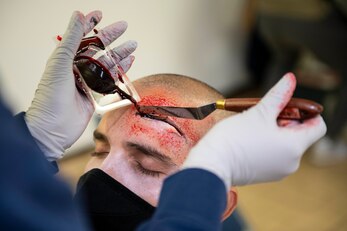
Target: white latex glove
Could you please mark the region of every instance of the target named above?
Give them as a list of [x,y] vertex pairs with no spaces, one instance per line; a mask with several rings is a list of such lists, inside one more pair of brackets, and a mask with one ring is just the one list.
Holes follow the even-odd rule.
[[[75,86],[75,79],[73,73],[73,60],[83,36],[91,31],[97,23],[101,20],[102,16],[101,11],[94,11],[85,16],[82,13],[75,11],[72,16],[70,22],[61,42],[60,42],[47,62],[45,70],[37,89],[31,105],[27,111],[25,117],[26,122],[31,133],[46,156],[49,161],[53,161],[62,157],[65,150],[71,146],[81,135],[86,128],[94,111],[93,105],[86,96],[80,93]],[[103,42],[106,47],[121,35],[127,29],[127,22],[117,22],[99,31],[97,35]],[[137,45],[135,41],[128,41],[115,49],[119,63],[126,72],[129,69],[134,59],[130,54],[135,50]]]
[[182,168],[201,168],[209,171],[220,177],[224,182],[228,190],[231,185],[235,186],[242,185],[279,180],[297,170],[302,156],[306,149],[325,134],[326,130],[326,126],[321,116],[304,121],[304,123],[290,123],[285,126],[279,126],[277,122],[277,117],[290,99],[296,86],[296,80],[294,75],[289,73],[282,78],[266,95],[257,105],[244,112],[223,120],[216,124],[198,143],[191,151]]

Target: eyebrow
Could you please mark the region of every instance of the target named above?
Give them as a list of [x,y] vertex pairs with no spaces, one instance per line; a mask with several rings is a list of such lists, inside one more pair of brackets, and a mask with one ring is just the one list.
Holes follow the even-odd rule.
[[97,129],[93,132],[93,135],[94,139],[102,142],[108,142],[108,140],[105,134],[104,134]]
[[153,158],[156,159],[169,166],[178,166],[174,163],[173,163],[172,159],[165,155],[160,152],[154,148],[143,144],[141,144],[130,142],[126,142],[126,146],[130,148],[133,148],[139,151],[145,155]]

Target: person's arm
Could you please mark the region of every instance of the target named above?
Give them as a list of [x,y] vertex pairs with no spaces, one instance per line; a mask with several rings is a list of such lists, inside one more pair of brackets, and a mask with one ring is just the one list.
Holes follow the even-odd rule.
[[[63,157],[64,151],[72,145],[81,135],[87,126],[94,111],[93,105],[87,97],[77,89],[73,72],[73,61],[83,36],[92,30],[100,21],[102,16],[100,11],[93,11],[85,16],[79,12],[74,12],[71,18],[69,25],[60,42],[47,62],[45,70],[39,84],[32,102],[24,117],[30,132],[49,161],[54,161]],[[113,49],[114,53],[119,64],[125,72],[130,69],[135,57],[131,55],[138,45],[135,41],[128,41]],[[127,28],[127,22],[121,21],[112,24],[98,31],[97,35],[106,47],[124,33]]]
[[176,231],[188,231],[192,230],[207,231],[220,231],[222,226],[221,221],[226,204],[226,192],[224,184],[220,178],[208,171],[201,169],[185,169],[167,178],[164,182],[159,201],[158,206],[152,218],[137,229],[137,231],[160,231],[165,230]]
[[[33,139],[34,139],[31,134],[26,123],[25,118],[25,112],[23,112],[16,114],[14,117],[15,123],[22,129],[23,133],[28,135],[29,136]],[[59,172],[59,168],[57,162],[53,160],[54,161],[49,161],[46,157],[47,165],[51,166],[48,168],[52,169],[49,171],[53,174],[55,174]],[[27,155],[26,152],[25,155]],[[45,156],[47,156],[46,154]]]
[[84,231],[89,230],[83,217],[78,209],[72,202],[72,195],[68,186],[52,174],[53,169],[37,145],[27,128],[23,120],[19,123],[14,119],[9,111],[5,107],[0,98],[0,145],[1,149],[0,162],[0,224],[1,230],[28,230],[42,231],[46,230],[59,231]]
[[[85,16],[78,11],[73,14],[68,27],[61,42],[48,60],[46,68],[37,90],[32,104],[26,113],[21,113],[13,118],[0,99],[0,117],[1,121],[0,138],[0,145],[2,149],[0,157],[0,227],[5,230],[57,230],[61,231],[72,230],[76,231],[89,230],[84,217],[72,200],[72,194],[68,186],[52,174],[58,170],[48,161],[53,161],[61,157],[65,149],[71,145],[81,134],[85,128],[93,112],[92,104],[82,95],[77,91],[72,70],[72,62],[83,35],[91,30],[101,20],[101,12],[95,11]],[[129,69],[134,59],[130,54],[136,49],[136,42],[129,41],[114,49],[119,58],[119,63],[125,71]],[[103,42],[107,45],[123,33],[128,25],[124,22],[119,22],[106,27],[99,34]]]

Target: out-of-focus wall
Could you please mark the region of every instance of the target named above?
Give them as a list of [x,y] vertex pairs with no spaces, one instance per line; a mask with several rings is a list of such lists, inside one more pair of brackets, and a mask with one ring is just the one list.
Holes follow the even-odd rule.
[[[103,11],[103,19],[97,28],[101,28],[118,20],[124,20],[128,22],[129,26],[125,34],[111,46],[116,46],[129,39],[138,40],[138,48],[135,54],[136,60],[128,75],[132,79],[155,73],[166,72],[184,74],[203,80],[223,92],[229,92],[245,83],[247,79],[242,63],[244,37],[240,30],[239,22],[243,7],[243,0],[177,0],[173,1],[165,0],[136,0],[128,1],[110,0],[87,1],[77,0],[73,1],[67,0],[52,1],[40,0],[23,1],[17,0],[2,0],[0,4],[0,15],[1,37],[0,48],[1,52],[0,61],[0,70],[3,85],[2,89],[15,112],[26,110],[30,103],[45,66],[45,63],[55,46],[54,37],[59,34],[63,34],[68,23],[71,13],[75,10],[81,10],[84,14],[96,9]],[[89,135],[94,125],[87,131]]]

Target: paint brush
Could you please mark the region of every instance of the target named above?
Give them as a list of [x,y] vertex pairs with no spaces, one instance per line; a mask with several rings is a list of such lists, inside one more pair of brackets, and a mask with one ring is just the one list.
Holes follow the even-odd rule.
[[[138,105],[139,112],[144,114],[158,116],[170,116],[182,118],[191,119],[202,120],[213,112],[217,109],[225,110],[228,111],[241,112],[257,104],[260,100],[260,98],[229,98],[218,100],[213,103],[198,107],[184,107],[162,106],[158,106],[152,105],[148,106],[142,105]],[[286,106],[279,115],[277,119],[298,120],[303,120],[307,119],[312,118],[319,114],[323,111],[323,106],[315,102],[306,99],[296,98],[292,98]]]

